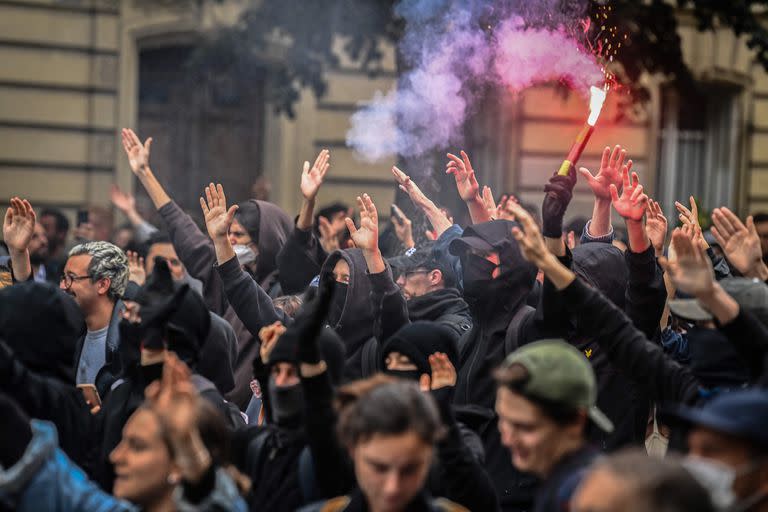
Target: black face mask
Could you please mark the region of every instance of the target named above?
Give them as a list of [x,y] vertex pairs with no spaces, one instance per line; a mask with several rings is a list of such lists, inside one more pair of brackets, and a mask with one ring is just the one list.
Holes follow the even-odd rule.
[[464,294],[469,297],[476,298],[481,296],[488,291],[488,286],[493,281],[492,274],[499,265],[494,264],[483,257],[470,253],[469,252],[463,262],[463,276]]
[[384,373],[393,377],[418,382],[422,373],[417,370],[393,370],[385,369]]
[[328,315],[328,323],[332,326],[337,326],[340,320],[346,301],[349,284],[344,283],[334,282],[334,291],[332,301]]
[[289,428],[293,428],[301,425],[302,414],[304,407],[304,400],[302,388],[300,383],[290,386],[278,387],[275,383],[274,377],[270,377],[268,392],[273,421],[279,426]]

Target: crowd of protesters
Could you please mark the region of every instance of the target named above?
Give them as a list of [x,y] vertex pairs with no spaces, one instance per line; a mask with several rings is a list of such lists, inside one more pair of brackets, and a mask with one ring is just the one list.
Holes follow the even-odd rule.
[[[338,203],[318,209],[315,200],[332,163],[327,149],[301,169],[302,207],[295,218],[268,200],[261,182],[257,198],[229,205],[223,187],[212,182],[201,191],[202,227],[170,197],[150,167],[151,137],[143,143],[131,129],[121,131],[130,168],[158,211],[156,226],[138,214],[133,196],[113,187],[111,199],[130,222],[114,230],[110,209],[91,208],[72,231],[66,216],[56,209],[35,210],[28,200],[12,196],[3,225],[4,255],[0,264],[0,510],[39,511],[111,510],[418,511],[566,511],[583,512],[768,511],[768,215],[740,218],[725,205],[711,210],[711,230],[703,231],[694,197],[676,204],[677,229],[645,191],[622,147],[606,148],[596,173],[583,168],[549,178],[540,209],[480,187],[467,153],[447,154],[446,172],[452,175],[472,222],[462,228],[402,170],[392,167],[393,182],[411,199],[411,219],[395,205],[385,222],[369,194],[362,193],[353,207]],[[592,219],[563,225],[578,173],[595,194]],[[429,224],[426,234],[416,233],[417,217]],[[625,222],[613,229],[612,210]]]

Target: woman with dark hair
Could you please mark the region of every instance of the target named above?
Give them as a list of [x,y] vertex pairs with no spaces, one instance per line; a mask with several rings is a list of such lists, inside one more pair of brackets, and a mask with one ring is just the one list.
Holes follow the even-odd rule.
[[339,415],[337,426],[338,439],[353,461],[357,487],[351,494],[303,508],[304,512],[323,511],[356,511],[368,510],[376,512],[467,510],[461,506],[447,500],[432,498],[424,488],[435,452],[435,445],[444,433],[437,406],[431,396],[420,391],[416,383],[379,376],[368,379],[352,383],[340,389],[338,397]]

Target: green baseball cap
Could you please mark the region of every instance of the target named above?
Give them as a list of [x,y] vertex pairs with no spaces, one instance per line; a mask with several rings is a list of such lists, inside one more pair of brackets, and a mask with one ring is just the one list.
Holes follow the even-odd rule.
[[514,387],[520,394],[552,403],[560,404],[577,409],[585,409],[589,418],[602,430],[609,433],[613,431],[614,427],[610,419],[596,407],[597,387],[594,372],[587,358],[577,349],[561,339],[545,339],[525,345],[509,354],[502,365],[501,369],[508,368],[514,365],[521,365],[528,374],[526,379]]

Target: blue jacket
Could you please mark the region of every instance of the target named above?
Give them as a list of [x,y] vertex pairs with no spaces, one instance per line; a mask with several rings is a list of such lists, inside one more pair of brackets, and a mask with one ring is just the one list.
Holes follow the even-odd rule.
[[[57,431],[52,423],[31,419],[33,436],[23,456],[13,467],[0,469],[0,506],[21,512],[56,511],[62,512],[86,510],[90,512],[139,512],[136,506],[104,492],[93,482],[89,480],[81,469],[71,461],[58,447]],[[238,495],[234,484],[222,470],[217,470],[215,488],[204,501],[198,504],[186,503],[179,487],[174,495],[177,510],[184,512],[190,511],[247,510],[244,502]]]

